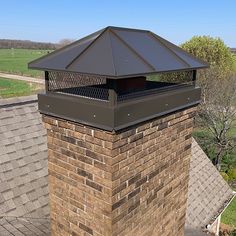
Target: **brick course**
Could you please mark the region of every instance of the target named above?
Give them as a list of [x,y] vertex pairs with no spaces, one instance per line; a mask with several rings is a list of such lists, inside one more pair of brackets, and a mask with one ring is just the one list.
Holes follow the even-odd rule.
[[196,107],[188,109],[143,123],[118,132],[110,132],[97,129],[53,117],[44,115],[43,119],[48,135],[49,180],[52,227],[52,235],[62,236],[73,235],[118,236],[131,235],[144,236],[163,236],[184,235],[184,229],[189,171],[189,165],[191,150],[191,136],[193,124],[193,119]]

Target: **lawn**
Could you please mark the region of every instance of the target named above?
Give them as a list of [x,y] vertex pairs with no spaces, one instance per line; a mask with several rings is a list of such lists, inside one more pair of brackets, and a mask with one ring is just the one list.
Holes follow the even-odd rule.
[[0,98],[4,98],[21,96],[25,96],[33,94],[35,94],[41,90],[43,89],[43,85],[34,83],[31,83],[23,81],[8,79],[4,78],[0,78]]
[[235,197],[228,207],[226,209],[222,215],[221,221],[225,224],[232,226],[235,228],[236,228],[236,209],[235,211],[236,207],[236,197]]
[[[199,127],[195,127],[194,132],[193,130],[193,135],[196,140],[207,155],[211,160],[215,157],[215,149],[213,143],[213,137],[207,128]],[[230,168],[228,167],[235,168],[236,168],[236,148],[234,148],[223,156],[221,165],[221,169],[222,171],[226,171]],[[230,136],[232,137],[236,137],[236,127],[235,129],[236,124],[234,123],[229,133]]]
[[29,62],[42,56],[48,53],[50,51],[48,50],[41,50],[21,49],[0,49],[0,71],[14,74],[25,75],[35,77],[40,77],[44,74],[42,72],[35,70],[29,70],[27,67]]

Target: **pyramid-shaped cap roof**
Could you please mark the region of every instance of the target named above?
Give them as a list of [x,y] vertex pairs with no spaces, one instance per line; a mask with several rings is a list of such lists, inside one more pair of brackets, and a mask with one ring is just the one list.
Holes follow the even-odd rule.
[[86,74],[100,75],[112,78],[119,78],[171,71],[188,70],[203,68],[207,67],[207,64],[186,52],[182,49],[157,35],[147,30],[142,30],[114,27],[108,27],[92,34],[36,60],[29,63],[29,68],[43,70],[54,70],[72,72],[76,72]]

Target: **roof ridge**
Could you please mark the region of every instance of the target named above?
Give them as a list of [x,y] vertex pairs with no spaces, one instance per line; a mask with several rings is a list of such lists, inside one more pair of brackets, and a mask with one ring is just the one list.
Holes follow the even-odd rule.
[[110,29],[110,32],[114,34],[121,42],[123,44],[131,51],[135,54],[136,54],[137,57],[142,60],[145,64],[149,66],[149,68],[150,68],[155,71],[157,69],[151,64],[139,53],[128,43],[115,32],[114,30]]
[[[73,46],[81,42],[82,41],[91,37],[94,35],[98,34],[99,32],[104,30],[106,28],[102,29],[101,29],[88,35],[77,40],[65,46],[55,50],[56,51],[51,52],[50,55],[50,56],[69,48],[72,46]],[[48,54],[45,55],[29,62],[28,64],[28,68],[31,67],[31,64],[35,63],[39,61],[40,61],[48,56]]]
[[108,27],[105,28],[101,30],[100,30],[101,32],[84,50],[82,50],[82,52],[77,55],[70,63],[65,66],[66,70],[67,69],[78,59],[79,59],[80,56],[91,47],[94,43],[95,42],[101,37],[104,33],[105,32],[107,31]]
[[[112,63],[114,71],[114,74],[117,75],[117,73],[115,65],[114,56],[112,48],[112,44],[110,34],[108,34],[109,39],[110,43],[110,47],[112,59]],[[108,27],[108,30],[111,31],[111,29],[112,28]]]
[[38,100],[37,95],[31,95],[29,96],[19,97],[3,99],[0,99],[0,108],[9,107],[17,106],[22,105],[33,103],[36,103]]
[[121,30],[132,31],[145,32],[149,32],[150,30],[141,29],[133,28],[124,27],[114,26],[107,26],[107,29],[114,30]]
[[173,54],[174,54],[175,57],[178,58],[179,62],[180,61],[189,67],[191,67],[191,66],[190,64],[185,61],[187,60],[185,60],[175,53],[172,49],[167,46],[165,42],[163,42],[162,38],[159,36],[155,34],[150,31],[149,34],[157,40],[163,45],[164,45],[166,49],[167,49]]
[[[158,35],[154,34],[156,33],[151,32],[154,36],[158,37],[164,45],[168,48],[169,48],[166,44],[166,43],[170,45],[170,46],[174,48],[178,51],[180,51],[186,55],[186,56],[190,57],[195,60],[199,62],[197,63],[205,64],[205,66],[210,66],[208,65],[210,64],[205,61],[199,58],[194,55],[183,49],[179,46],[178,46],[167,40]],[[174,52],[179,58],[180,58],[176,53]],[[184,59],[181,58],[183,61]],[[173,51],[172,48],[171,50]]]

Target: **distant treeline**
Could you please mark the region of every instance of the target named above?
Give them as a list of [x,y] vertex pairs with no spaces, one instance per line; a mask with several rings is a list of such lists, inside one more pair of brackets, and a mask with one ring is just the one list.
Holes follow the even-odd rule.
[[236,48],[232,48],[230,49],[232,53],[236,54]]
[[55,50],[57,47],[58,49],[58,44],[49,43],[39,42],[35,42],[28,40],[16,40],[4,39],[0,39],[0,49],[18,48],[27,49],[38,49]]

